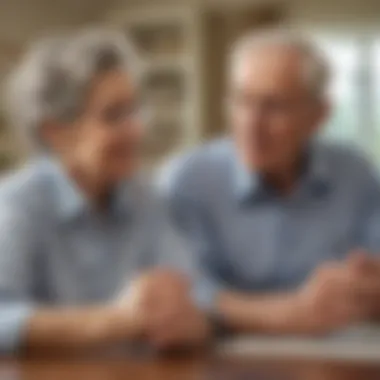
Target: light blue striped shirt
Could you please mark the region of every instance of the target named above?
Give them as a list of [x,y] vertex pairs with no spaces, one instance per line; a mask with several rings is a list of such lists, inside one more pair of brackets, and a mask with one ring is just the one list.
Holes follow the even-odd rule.
[[139,272],[156,265],[169,266],[189,273],[191,260],[179,238],[168,221],[163,203],[139,180],[130,181],[118,189],[117,194],[107,213],[100,215],[95,213],[81,194],[57,163],[44,159],[35,162],[3,181],[0,187],[0,349],[4,352],[16,351],[22,343],[24,327],[35,308],[40,306],[96,304],[113,299]]
[[161,185],[168,196],[174,217],[189,237],[206,275],[204,290],[208,293],[208,302],[212,302],[215,293],[225,288],[243,291],[263,292],[293,289],[301,284],[317,266],[326,261],[343,259],[352,248],[363,247],[377,253],[380,249],[380,186],[372,168],[361,156],[341,147],[314,143],[308,153],[308,164],[294,192],[289,197],[282,197],[263,183],[257,174],[248,172],[238,159],[233,143],[226,138],[201,147],[190,153],[173,161],[165,168],[161,180]]

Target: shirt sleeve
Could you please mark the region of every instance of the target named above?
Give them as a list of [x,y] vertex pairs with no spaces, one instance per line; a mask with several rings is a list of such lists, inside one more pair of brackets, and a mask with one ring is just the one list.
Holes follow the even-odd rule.
[[357,224],[357,237],[356,241],[357,248],[362,248],[374,254],[380,254],[380,179],[378,173],[368,163],[361,171],[361,178],[357,181],[360,185],[361,195],[360,194],[359,213],[356,220]]
[[[186,270],[193,282],[193,295],[196,302],[202,309],[209,311],[213,311],[216,297],[225,287],[223,283],[218,278],[217,273],[218,261],[214,259],[216,254],[215,249],[213,235],[209,228],[207,221],[200,209],[200,205],[189,197],[176,184],[177,180],[166,168],[159,178],[159,186],[158,190],[164,200],[167,217],[168,234],[166,239],[164,252],[168,253],[165,258],[166,262],[171,263],[176,263],[177,267],[182,267],[184,262]],[[173,249],[174,245],[178,247]]]
[[19,215],[14,214],[6,205],[0,207],[0,353],[5,354],[9,354],[17,352],[22,343],[24,330],[27,322],[33,312],[33,308],[30,295],[31,291],[31,270],[30,261],[32,260],[31,253],[33,242],[33,232],[25,219]]
[[205,254],[200,247],[203,241],[198,241],[199,245],[195,244],[196,242],[191,240],[191,236],[187,235],[182,229],[181,231],[172,219],[165,218],[160,220],[160,225],[156,230],[157,239],[154,240],[154,245],[152,250],[155,254],[155,265],[172,269],[185,275],[191,280],[193,298],[198,306],[206,311],[213,309],[214,300],[216,296],[221,290],[221,285],[210,275],[202,264],[201,255]]

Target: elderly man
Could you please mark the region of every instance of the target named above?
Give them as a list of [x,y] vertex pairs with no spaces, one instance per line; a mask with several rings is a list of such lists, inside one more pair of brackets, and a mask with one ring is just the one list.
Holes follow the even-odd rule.
[[328,80],[328,71],[323,57],[315,47],[298,36],[288,32],[268,31],[246,37],[238,43],[233,52],[230,70],[228,104],[232,137],[210,143],[175,161],[164,171],[163,184],[170,200],[174,217],[189,237],[198,253],[203,272],[201,296],[222,322],[232,329],[265,333],[322,333],[378,316],[380,296],[380,264],[374,257],[358,248],[376,252],[380,246],[373,232],[380,209],[380,187],[371,168],[362,157],[345,149],[317,142],[314,136],[330,112],[325,92]]
[[[93,29],[45,40],[33,46],[10,80],[9,89],[9,108],[16,124],[24,128],[39,150],[37,158],[24,168],[3,181],[0,192],[0,347],[3,353],[17,352],[21,349],[79,349],[101,347],[145,338],[159,348],[202,342],[207,337],[208,326],[204,317],[193,305],[189,296],[189,285],[180,273],[187,270],[186,250],[165,217],[165,209],[137,173],[143,135],[142,121],[143,109],[138,99],[137,84],[138,60],[121,33]],[[159,266],[173,269],[152,269]]]

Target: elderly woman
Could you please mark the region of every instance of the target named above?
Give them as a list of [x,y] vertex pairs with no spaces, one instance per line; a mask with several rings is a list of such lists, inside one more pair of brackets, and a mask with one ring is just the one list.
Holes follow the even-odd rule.
[[[0,345],[3,352],[18,352],[22,348],[34,350],[44,348],[70,349],[103,346],[145,337],[160,347],[201,342],[207,335],[207,322],[189,300],[186,282],[172,270],[159,270],[152,267],[169,265],[174,268],[185,259],[182,248],[164,216],[164,209],[140,179],[138,168],[143,129],[141,123],[142,109],[136,88],[138,61],[124,37],[113,31],[91,30],[42,41],[33,47],[11,77],[9,92],[9,108],[16,124],[23,128],[38,147],[38,158],[3,182],[0,192]],[[115,302],[126,283],[129,290],[119,302]]]

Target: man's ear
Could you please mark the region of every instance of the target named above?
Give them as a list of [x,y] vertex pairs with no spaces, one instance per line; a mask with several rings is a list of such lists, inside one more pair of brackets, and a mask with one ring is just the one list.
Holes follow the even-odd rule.
[[326,99],[322,99],[315,108],[313,122],[313,132],[317,133],[317,132],[321,131],[319,130],[324,127],[328,119],[330,118],[331,114],[331,108],[332,110],[331,103]]

